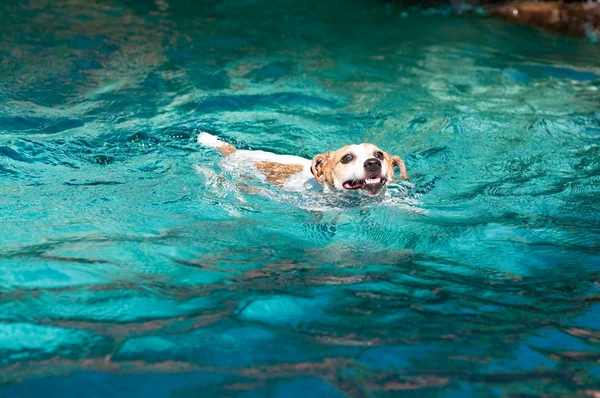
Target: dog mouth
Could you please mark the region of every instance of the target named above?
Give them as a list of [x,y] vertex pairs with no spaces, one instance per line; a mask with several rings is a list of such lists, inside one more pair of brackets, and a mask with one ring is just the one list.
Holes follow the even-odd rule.
[[343,188],[349,190],[366,189],[369,193],[374,194],[378,193],[385,185],[387,183],[387,179],[384,177],[377,177],[373,178],[367,178],[359,180],[349,180],[343,183]]

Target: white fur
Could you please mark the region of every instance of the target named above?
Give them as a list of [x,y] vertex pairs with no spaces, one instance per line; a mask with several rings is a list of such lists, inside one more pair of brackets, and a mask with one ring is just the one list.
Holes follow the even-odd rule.
[[201,132],[203,133],[200,133],[197,139],[198,144],[205,146],[214,148],[218,148],[225,145],[225,143],[215,136],[205,132]]
[[[297,164],[303,167],[302,171],[289,177],[284,188],[296,191],[310,189],[322,189],[316,181],[310,170],[311,168],[311,160],[296,156],[288,155],[281,155],[259,150],[237,150],[228,156],[223,158],[221,165],[225,171],[232,172],[248,169],[248,165],[258,162],[264,161],[285,164]],[[197,142],[202,145],[214,148],[217,148],[228,145],[217,137],[203,131],[198,137]]]
[[303,167],[302,171],[289,177],[284,187],[291,190],[320,189],[319,185],[314,178],[310,170],[311,166],[311,160],[291,155],[280,155],[258,150],[237,150],[229,156],[223,159],[221,163],[224,169],[231,171],[247,169],[250,164],[263,161],[284,164],[297,164]]

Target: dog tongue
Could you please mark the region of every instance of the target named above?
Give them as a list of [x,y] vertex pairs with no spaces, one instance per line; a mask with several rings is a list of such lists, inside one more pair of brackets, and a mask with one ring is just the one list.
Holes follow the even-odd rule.
[[361,187],[362,186],[358,183],[355,184],[353,181],[347,181],[342,185],[347,189],[357,189]]

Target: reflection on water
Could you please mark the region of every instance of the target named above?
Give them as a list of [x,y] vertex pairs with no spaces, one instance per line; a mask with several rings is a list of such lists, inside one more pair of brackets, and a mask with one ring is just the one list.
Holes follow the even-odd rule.
[[[600,279],[600,214],[597,203],[600,168],[600,53],[594,44],[493,21],[367,2],[198,2],[183,1],[7,1],[0,6],[2,26],[0,45],[0,207],[3,231],[0,238],[0,396],[307,396],[437,396],[594,395],[600,391]],[[219,168],[219,155],[194,143],[199,130],[217,133],[240,147],[308,157],[350,143],[368,141],[405,158],[412,184],[393,187],[386,198],[368,201],[352,196],[290,193],[254,180],[241,187],[237,176]]]

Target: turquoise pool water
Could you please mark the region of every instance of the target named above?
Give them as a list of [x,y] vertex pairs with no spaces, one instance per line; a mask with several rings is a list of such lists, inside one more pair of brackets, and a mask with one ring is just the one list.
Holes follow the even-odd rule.
[[[479,17],[450,15],[445,9],[420,11],[372,1],[73,1],[9,0],[0,5],[0,290],[0,397],[208,397],[326,397],[590,395],[600,388],[600,49],[598,45]],[[199,131],[209,131],[241,147],[309,157],[344,144],[368,141],[405,158],[412,186],[394,187],[383,201],[286,192],[259,182],[257,195],[239,188],[237,175],[220,170],[218,154],[194,143]]]

